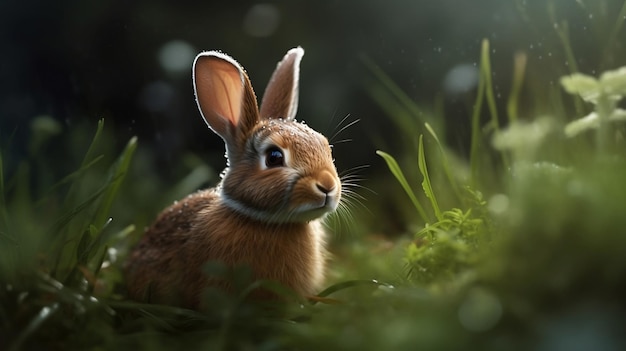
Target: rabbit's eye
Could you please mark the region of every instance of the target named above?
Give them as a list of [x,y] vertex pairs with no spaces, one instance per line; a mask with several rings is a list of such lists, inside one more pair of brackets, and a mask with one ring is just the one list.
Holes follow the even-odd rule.
[[280,167],[284,165],[284,157],[283,153],[279,148],[275,147],[270,147],[266,152],[265,163],[268,168],[275,167]]

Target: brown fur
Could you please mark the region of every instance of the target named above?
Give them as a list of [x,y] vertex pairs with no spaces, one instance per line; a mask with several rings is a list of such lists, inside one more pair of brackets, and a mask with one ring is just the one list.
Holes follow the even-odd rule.
[[[194,81],[199,107],[207,124],[226,141],[229,166],[221,183],[215,188],[197,192],[164,210],[131,253],[126,265],[126,275],[129,294],[133,299],[198,308],[202,305],[202,291],[210,285],[230,290],[229,282],[204,274],[203,268],[207,262],[218,261],[229,267],[250,266],[254,278],[279,282],[302,296],[312,295],[323,281],[325,262],[325,235],[320,218],[337,207],[341,191],[341,184],[334,166],[329,144],[325,137],[293,119],[297,106],[297,89],[298,67],[303,51],[299,48],[290,51],[278,66],[267,88],[260,115],[249,79],[241,67],[231,57],[215,52],[200,54],[194,64]],[[268,167],[264,165],[265,149],[277,146],[284,154],[285,164],[280,167]],[[254,297],[268,297],[267,293],[258,291]]]

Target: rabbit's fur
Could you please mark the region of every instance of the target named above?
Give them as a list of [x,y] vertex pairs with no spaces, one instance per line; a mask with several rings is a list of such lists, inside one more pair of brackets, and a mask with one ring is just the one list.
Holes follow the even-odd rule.
[[[197,103],[205,121],[225,141],[228,166],[218,187],[195,193],[164,210],[131,253],[125,267],[129,294],[134,299],[197,308],[201,306],[202,290],[211,285],[229,290],[230,286],[227,281],[206,275],[202,268],[207,262],[218,261],[229,267],[249,266],[255,278],[279,282],[302,296],[312,295],[323,281],[325,261],[325,234],[321,222],[322,216],[336,209],[341,195],[341,183],[334,166],[329,143],[324,136],[294,119],[298,101],[299,64],[304,52],[300,47],[290,50],[278,65],[266,89],[260,111],[247,74],[235,60],[224,54],[212,51],[199,54],[194,62],[193,77]],[[259,290],[254,296],[261,298],[272,295]]]

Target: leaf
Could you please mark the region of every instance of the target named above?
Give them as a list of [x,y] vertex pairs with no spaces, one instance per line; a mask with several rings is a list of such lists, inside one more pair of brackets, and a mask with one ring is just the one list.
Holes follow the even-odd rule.
[[600,78],[600,84],[605,93],[612,96],[617,95],[621,98],[626,96],[626,66],[625,66],[618,69],[604,72]]
[[571,122],[566,125],[564,130],[567,137],[572,137],[577,135],[583,132],[593,128],[597,128],[599,122],[597,112],[592,112],[586,116]]
[[97,163],[105,157],[102,155],[97,155],[94,159],[87,163],[85,163],[77,170],[69,174],[45,191],[45,195],[36,203],[39,205],[44,202],[45,198],[62,186],[71,182],[73,182],[81,178],[86,172],[88,170]]
[[96,216],[92,223],[98,227],[103,226],[108,219],[110,210],[114,199],[129,168],[132,157],[137,147],[137,137],[131,138],[126,147],[115,163],[111,168],[109,177],[110,185],[104,194],[101,202],[96,212]]
[[27,338],[38,330],[41,325],[58,311],[60,306],[58,302],[55,302],[50,305],[42,307],[39,312],[28,324],[20,333],[13,344],[8,350],[20,350],[22,345]]
[[419,139],[418,162],[418,166],[423,178],[422,186],[425,194],[430,200],[436,216],[438,220],[442,220],[441,212],[432,187],[429,176],[426,163],[424,151],[423,139],[423,135],[420,135]]
[[432,127],[427,123],[425,123],[425,128],[431,135],[434,139],[439,149],[442,156],[442,164],[444,172],[450,184],[455,195],[460,199],[461,197],[457,182],[453,174],[450,169],[449,162],[447,155],[446,149],[444,147],[441,143],[436,133]]
[[571,94],[576,94],[580,95],[583,100],[594,103],[596,102],[601,91],[599,82],[594,78],[590,76],[578,73],[576,73],[571,75],[562,77],[560,82],[566,91]]
[[420,216],[424,222],[428,222],[428,217],[425,212],[423,208],[417,199],[403,173],[395,159],[391,155],[379,150],[375,152],[384,159],[393,175],[394,175],[409,197],[417,210]]
[[[346,281],[335,284],[325,289],[314,297],[319,298],[325,298],[334,293],[342,290],[354,287],[365,286],[373,286],[377,287],[380,286],[393,287],[392,285],[385,283],[380,282],[376,280],[349,280],[351,281]],[[313,300],[312,303],[318,302]]]
[[[577,135],[585,131],[592,129],[598,128],[600,123],[597,112],[592,112],[586,116],[576,120],[569,123],[565,126],[565,133],[567,137],[572,137]],[[617,108],[619,109],[615,109],[608,119],[613,122],[622,121],[626,121],[626,110]]]

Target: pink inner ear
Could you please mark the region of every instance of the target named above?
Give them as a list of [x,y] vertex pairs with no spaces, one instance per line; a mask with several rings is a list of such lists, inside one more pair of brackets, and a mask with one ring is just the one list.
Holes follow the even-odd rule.
[[198,57],[195,64],[194,71],[194,83],[198,105],[207,124],[221,136],[225,136],[228,128],[228,124],[234,126],[238,125],[241,115],[243,91],[244,91],[242,74],[237,64],[229,61],[230,57],[221,57],[210,55]]

